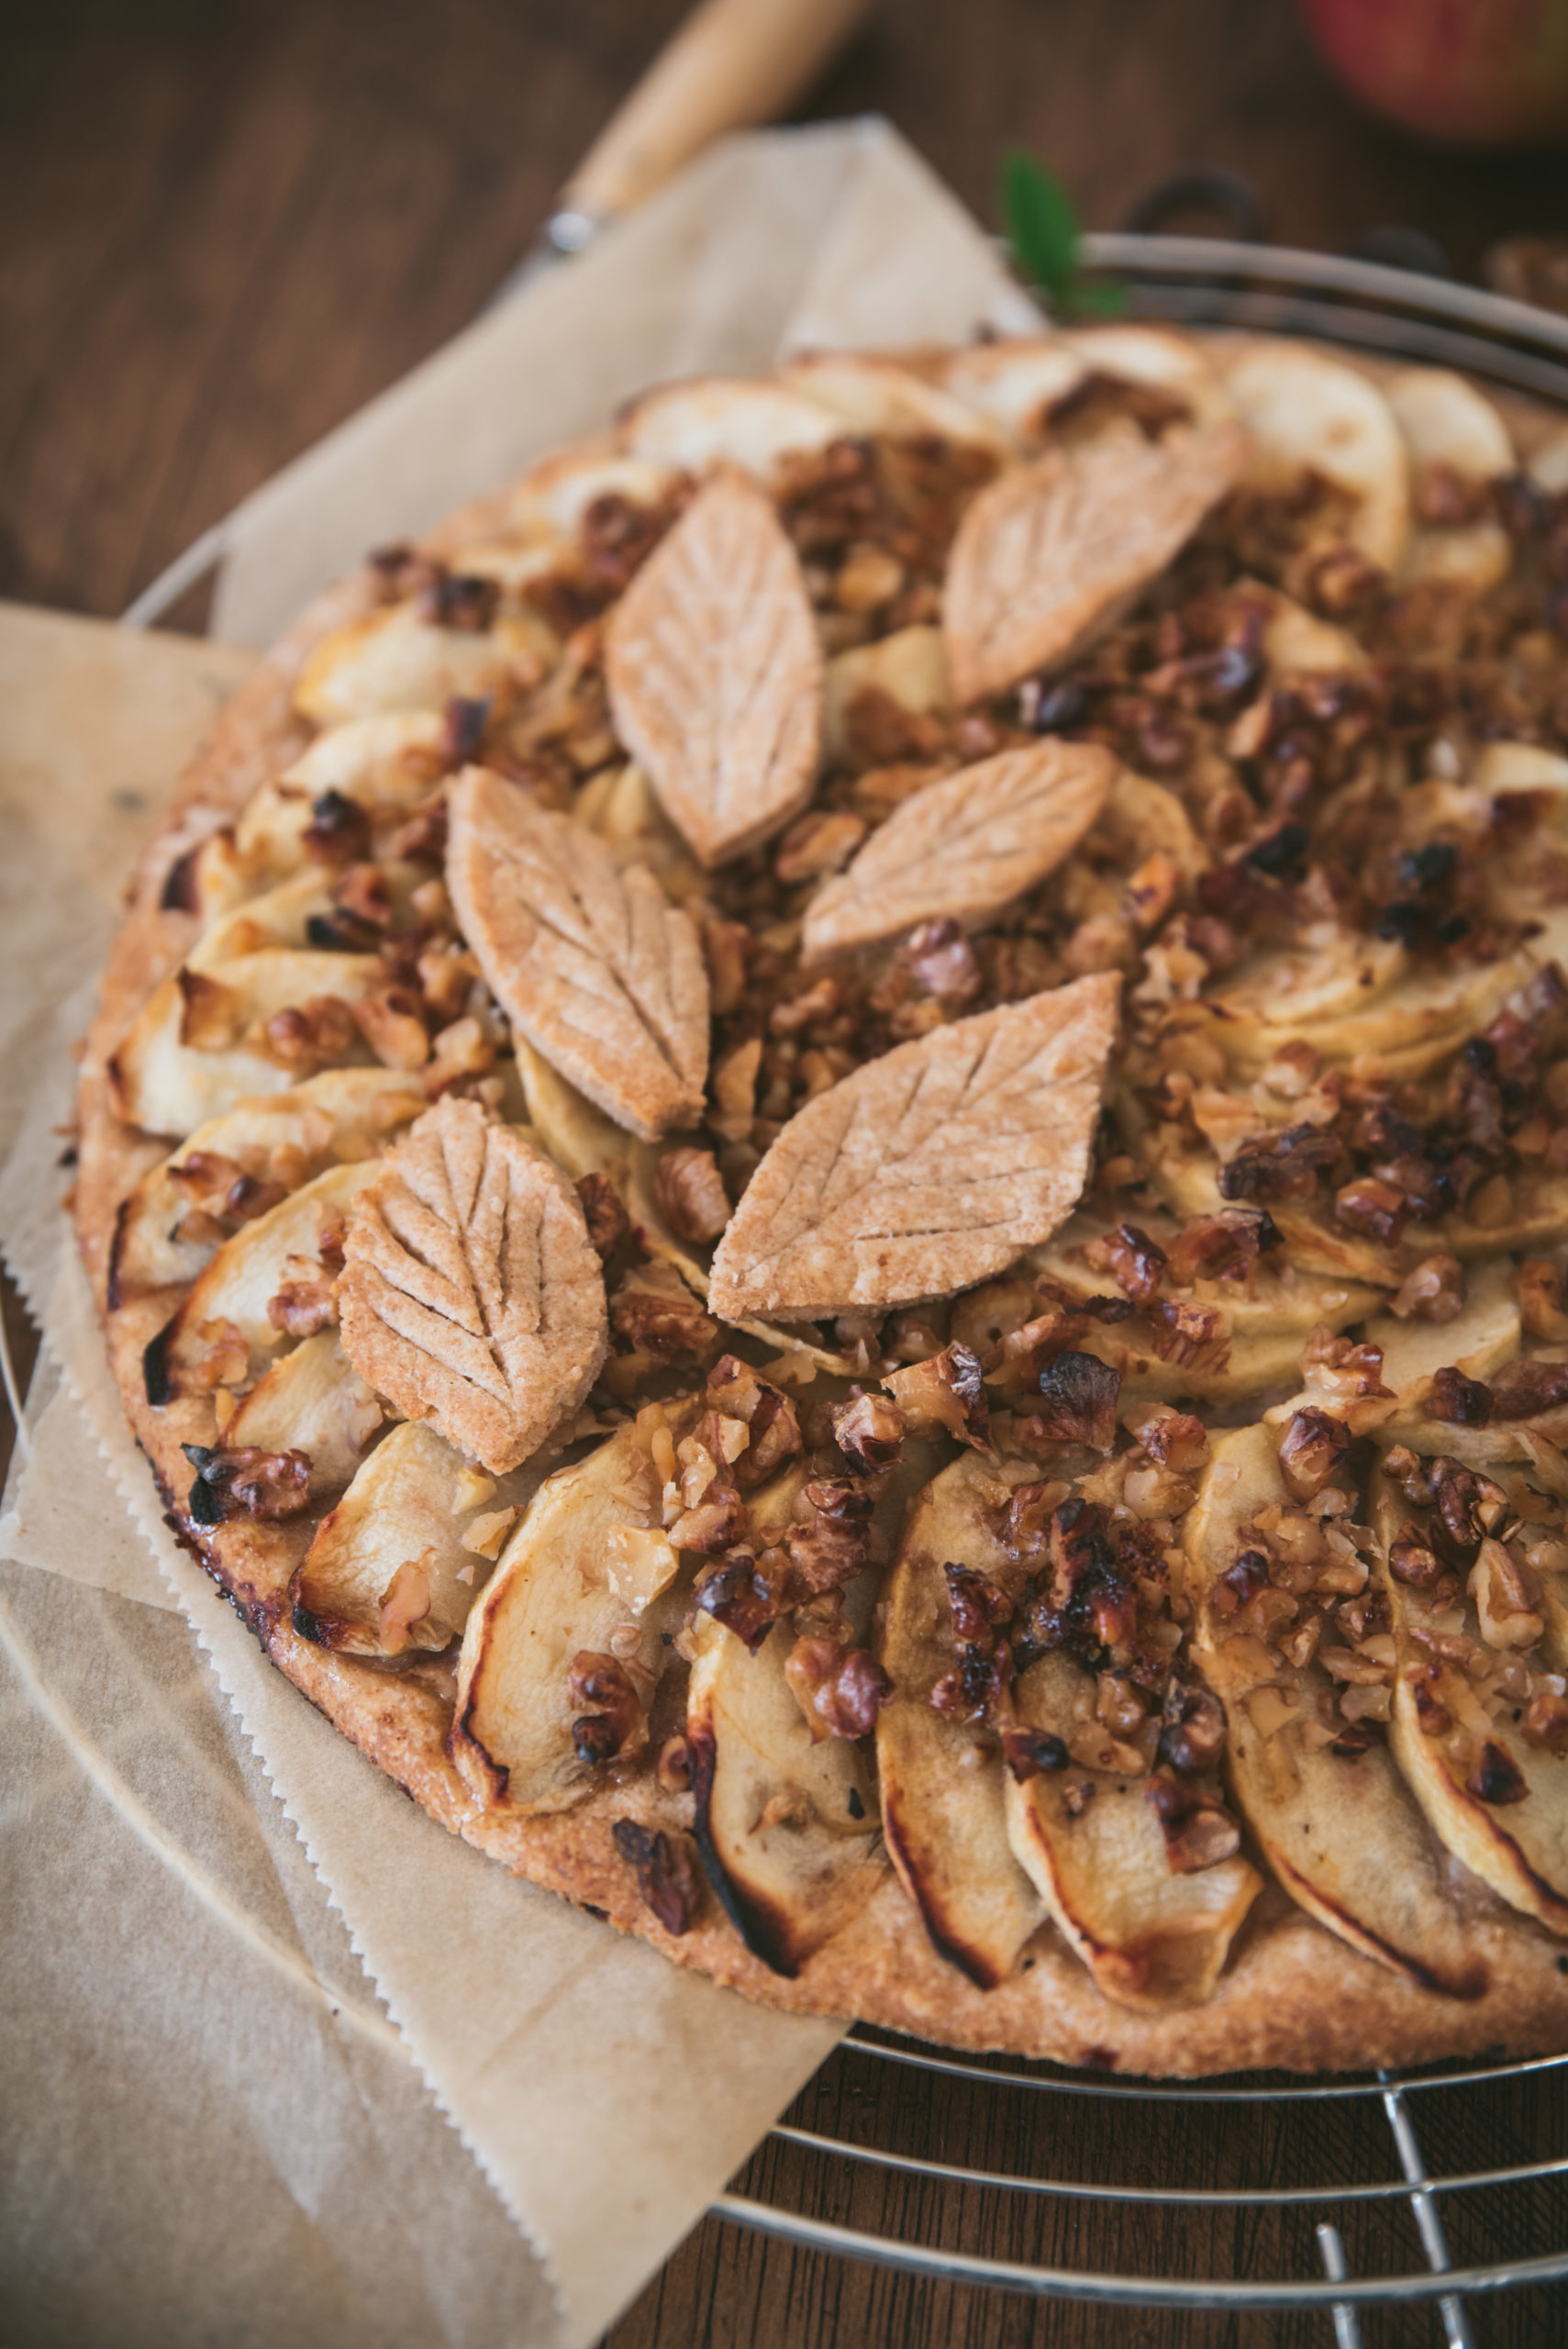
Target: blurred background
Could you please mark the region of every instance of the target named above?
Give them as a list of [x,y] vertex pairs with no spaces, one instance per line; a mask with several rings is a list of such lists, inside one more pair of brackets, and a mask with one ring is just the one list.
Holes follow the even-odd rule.
[[[0,10],[0,596],[116,614],[190,540],[290,457],[450,336],[488,299],[549,213],[552,198],[615,107],[681,21],[679,0],[6,0]],[[1568,236],[1568,175],[1561,149],[1436,145],[1365,111],[1326,65],[1292,0],[883,0],[795,110],[797,119],[876,110],[888,116],[985,222],[995,225],[997,161],[1007,144],[1026,144],[1066,184],[1087,228],[1124,226],[1138,197],[1178,171],[1222,166],[1253,184],[1269,235],[1285,243],[1399,257],[1387,230],[1421,231],[1458,276],[1481,281],[1503,240]],[[1450,129],[1542,140],[1568,115],[1568,6],[1563,0],[1312,0],[1341,67],[1400,112]],[[1554,255],[1514,247],[1512,265],[1551,290]],[[1224,218],[1190,210],[1166,225],[1224,229]]]

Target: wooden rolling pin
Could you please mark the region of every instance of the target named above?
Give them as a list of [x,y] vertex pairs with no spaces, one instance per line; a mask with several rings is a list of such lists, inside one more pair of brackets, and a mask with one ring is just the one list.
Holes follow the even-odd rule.
[[717,137],[767,120],[788,107],[803,93],[866,13],[870,0],[701,0],[608,123],[566,185],[545,234],[556,253],[578,250],[601,223],[643,200]]

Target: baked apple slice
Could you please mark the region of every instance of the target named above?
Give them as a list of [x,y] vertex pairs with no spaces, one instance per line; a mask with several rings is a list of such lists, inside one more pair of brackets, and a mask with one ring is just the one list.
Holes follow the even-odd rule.
[[1539,1575],[1529,1561],[1532,1527],[1504,1482],[1444,1453],[1424,1459],[1402,1444],[1389,1452],[1375,1484],[1372,1516],[1378,1544],[1376,1571],[1390,1619],[1396,1659],[1390,1737],[1396,1757],[1435,1832],[1460,1861],[1509,1903],[1558,1934],[1568,1934],[1568,1705],[1547,1651]]
[[[1004,1775],[1008,1831],[1014,1854],[1035,1885],[1050,1914],[1106,1996],[1134,2009],[1153,2009],[1207,1999],[1218,1981],[1232,1941],[1263,1881],[1236,1847],[1235,1828],[1217,1804],[1196,1808],[1198,1822],[1215,1821],[1213,1832],[1188,1839],[1172,1831],[1151,1793],[1162,1783],[1144,1775],[1073,1761],[1060,1768],[1053,1764],[1020,1779],[1010,1768]],[[1093,1720],[1093,1679],[1059,1650],[1035,1661],[1016,1683],[1015,1706],[1021,1727],[1066,1749],[1082,1742],[1085,1720]],[[1114,1759],[1116,1741],[1106,1735],[1105,1750]]]
[[332,1164],[374,1156],[391,1136],[429,1106],[422,1085],[398,1072],[377,1068],[324,1072],[281,1094],[249,1099],[196,1130],[178,1150],[146,1174],[119,1211],[111,1255],[110,1308],[149,1289],[193,1282],[231,1230]]
[[[376,1175],[379,1162],[370,1160],[329,1169],[241,1229],[219,1248],[169,1323],[148,1346],[144,1366],[148,1397],[155,1406],[220,1385],[232,1388],[249,1386],[295,1335],[307,1335],[336,1318],[332,1292],[337,1241],[351,1201]],[[334,1262],[323,1264],[324,1241]]]
[[[789,1976],[861,1910],[885,1872],[870,1756],[851,1736],[815,1734],[786,1672],[797,1634],[788,1619],[777,1623],[754,1650],[713,1614],[699,1611],[692,1628],[695,1650],[688,1692],[687,1722],[695,1800],[694,1830],[708,1879],[749,1948],[774,1971]],[[759,1553],[784,1536],[809,1472],[795,1460],[747,1499],[751,1545]],[[872,1576],[863,1575],[839,1597],[857,1630],[869,1613]]]
[[526,1468],[498,1479],[481,1474],[427,1424],[406,1422],[393,1429],[360,1465],[341,1500],[323,1520],[291,1584],[295,1626],[318,1642],[352,1653],[381,1654],[444,1647],[462,1631],[512,1522],[540,1480]]
[[366,1444],[383,1422],[383,1407],[377,1396],[346,1359],[336,1329],[322,1329],[305,1339],[262,1374],[222,1431],[226,1450],[252,1448],[274,1454],[302,1449],[311,1460],[308,1493],[313,1501],[347,1486],[359,1469]]
[[950,1560],[999,1580],[1018,1571],[985,1521],[978,1488],[991,1480],[968,1456],[951,1464],[917,1497],[907,1515],[896,1561],[886,1577],[880,1603],[876,1653],[894,1687],[878,1717],[875,1742],[886,1849],[937,1949],[984,1988],[995,1987],[1012,1973],[1024,1944],[1044,1918],[1044,1904],[1013,1853],[1006,1828],[1002,1761],[993,1738],[932,1707],[931,1692],[953,1664],[945,1564]]
[[[646,1740],[646,1706],[668,1655],[661,1633],[671,1627],[681,1560],[662,1531],[662,1478],[654,1463],[651,1430],[639,1422],[617,1431],[584,1461],[559,1471],[539,1487],[480,1601],[468,1617],[459,1660],[456,1711],[450,1744],[453,1761],[476,1798],[496,1811],[522,1817],[568,1808],[592,1790],[606,1760],[639,1750]],[[695,1402],[660,1407],[671,1438],[684,1436],[698,1414]]]
[[[321,640],[304,665],[295,696],[299,715],[324,728],[385,716],[443,711],[453,698],[506,702],[541,680],[559,651],[558,639],[537,614],[518,612],[494,614],[495,583],[483,582],[478,595],[462,595],[468,583],[461,578],[439,583],[435,611],[449,602],[459,625],[444,626],[438,617],[427,617],[418,600],[404,601],[353,620]],[[462,618],[487,617],[488,626],[462,625]]]
[[[1318,1636],[1345,1671],[1364,1666],[1361,1680],[1339,1684],[1301,1633],[1315,1611],[1308,1591],[1295,1590],[1296,1538],[1308,1524],[1282,1474],[1276,1430],[1257,1424],[1217,1436],[1199,1497],[1184,1527],[1191,1598],[1196,1609],[1192,1656],[1227,1711],[1225,1772],[1231,1793],[1262,1856],[1298,1905],[1343,1941],[1423,1987],[1463,1998],[1481,1995],[1487,1983],[1443,1879],[1442,1854],[1405,1784],[1380,1728],[1353,1732],[1336,1708],[1336,1687],[1387,1700],[1387,1662],[1375,1630],[1366,1634],[1373,1653],[1350,1649],[1344,1624]],[[1334,1451],[1332,1433],[1304,1419],[1279,1432],[1298,1473],[1313,1435],[1330,1464],[1349,1454]],[[1335,1582],[1355,1578],[1343,1555],[1323,1552]]]
[[[350,1011],[384,972],[379,957],[272,947],[196,971],[185,965],[156,987],[107,1065],[116,1111],[125,1122],[150,1133],[183,1137],[249,1096],[283,1092],[308,1069],[368,1062],[371,1057]],[[299,1013],[304,1032],[288,1036],[288,1056],[267,1050],[268,1025],[283,1013]]]

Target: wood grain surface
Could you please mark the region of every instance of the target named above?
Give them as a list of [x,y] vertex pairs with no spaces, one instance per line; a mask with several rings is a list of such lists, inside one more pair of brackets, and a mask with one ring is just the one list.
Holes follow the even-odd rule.
[[[244,493],[463,325],[517,260],[573,164],[681,14],[679,0],[10,0],[0,18],[0,594],[111,615]],[[1112,228],[1150,184],[1187,165],[1226,165],[1252,178],[1281,239],[1343,250],[1391,222],[1425,229],[1466,276],[1507,231],[1568,231],[1568,171],[1560,156],[1453,156],[1401,139],[1359,116],[1327,80],[1285,0],[889,0],[804,110],[886,112],[986,219],[1002,145],[1026,141],[1070,183],[1089,225]],[[848,2052],[833,2059],[788,2116],[795,2125],[885,2149],[1015,2174],[1187,2190],[1392,2176],[1392,2144],[1378,2102],[1229,2108],[1049,2095],[936,2078]],[[1228,2319],[1042,2303],[796,2252],[706,2221],[612,2332],[613,2349],[779,2348],[1022,2349],[1022,2344],[1319,2344],[1333,2338],[1329,2317]],[[1066,2266],[1191,2276],[1318,2272],[1310,2210],[1181,2210],[948,2187],[770,2141],[736,2187],[829,2220],[953,2248]],[[1547,2078],[1421,2097],[1415,2110],[1429,2169],[1451,2174],[1568,2153],[1561,2085]],[[1454,2264],[1529,2255],[1568,2242],[1568,2194],[1543,2182],[1444,2202]],[[1421,2265],[1407,2205],[1336,2207],[1352,2273]],[[1473,2338],[1514,2349],[1568,2337],[1564,2295],[1542,2290],[1472,2305]],[[1432,2306],[1362,2319],[1367,2346],[1442,2340]],[[6,1322],[28,1351],[13,1297]]]

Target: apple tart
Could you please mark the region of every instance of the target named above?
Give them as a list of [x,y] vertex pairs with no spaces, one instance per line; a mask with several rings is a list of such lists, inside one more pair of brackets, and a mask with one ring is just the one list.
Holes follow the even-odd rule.
[[805,358],[770,380],[673,384],[414,545],[385,547],[309,611],[229,707],[138,876],[83,1068],[76,1224],[128,1418],[179,1528],[284,1673],[439,1822],[506,1865],[756,1998],[963,2044],[1149,2074],[1355,2066],[1568,2046],[1568,523],[1561,426],[1440,371],[1376,369],[1303,346],[1117,326],[898,359]]

